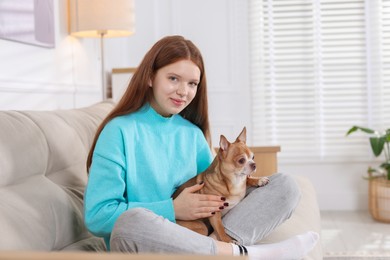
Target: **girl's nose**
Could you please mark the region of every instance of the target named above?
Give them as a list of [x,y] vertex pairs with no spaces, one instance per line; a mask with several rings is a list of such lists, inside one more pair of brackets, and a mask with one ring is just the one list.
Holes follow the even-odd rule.
[[187,88],[185,83],[180,83],[178,87],[176,93],[181,96],[185,96],[187,93]]

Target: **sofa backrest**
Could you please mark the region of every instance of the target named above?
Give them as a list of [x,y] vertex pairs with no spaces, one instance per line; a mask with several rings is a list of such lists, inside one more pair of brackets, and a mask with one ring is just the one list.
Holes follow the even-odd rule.
[[84,225],[83,218],[83,194],[87,179],[85,162],[97,128],[101,121],[113,107],[113,102],[102,102],[86,108],[66,110],[44,111],[0,111],[0,250],[32,250],[37,251],[60,250],[80,241],[91,238]]

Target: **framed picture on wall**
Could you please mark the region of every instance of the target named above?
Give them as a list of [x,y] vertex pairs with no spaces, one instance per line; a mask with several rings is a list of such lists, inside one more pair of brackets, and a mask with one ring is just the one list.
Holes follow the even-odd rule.
[[118,102],[122,97],[133,75],[137,68],[135,67],[131,67],[127,68],[113,68],[112,71],[111,79],[112,85],[112,97],[113,101]]
[[0,0],[0,39],[9,40],[49,48],[55,48],[54,14],[54,5],[53,0]]

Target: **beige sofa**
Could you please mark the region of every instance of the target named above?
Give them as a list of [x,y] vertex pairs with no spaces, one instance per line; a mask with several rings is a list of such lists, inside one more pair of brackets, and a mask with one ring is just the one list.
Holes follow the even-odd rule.
[[[60,251],[67,258],[86,258],[90,254],[99,252],[99,259],[108,258],[117,259],[115,254],[102,253],[105,249],[103,241],[91,235],[86,229],[83,222],[83,193],[87,178],[85,163],[86,157],[98,124],[113,107],[113,103],[106,101],[86,108],[66,110],[46,111],[0,111],[0,259],[21,259],[29,256],[43,259],[50,258],[43,252]],[[320,231],[320,217],[315,192],[311,184],[306,179],[298,178],[301,187],[303,196],[300,204],[292,218],[281,226],[262,242],[268,242],[277,241],[307,230],[313,230]],[[322,259],[321,245],[318,245],[306,259]],[[58,253],[50,255],[58,260],[62,258]],[[34,251],[34,254],[25,254],[20,252]],[[150,256],[158,260],[163,256]],[[84,251],[95,251],[88,254]],[[127,259],[133,259],[134,255]],[[67,253],[62,251],[73,251]]]

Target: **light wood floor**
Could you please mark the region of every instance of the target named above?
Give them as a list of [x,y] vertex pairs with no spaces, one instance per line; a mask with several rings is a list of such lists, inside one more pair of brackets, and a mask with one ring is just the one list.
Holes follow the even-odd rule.
[[390,224],[377,222],[372,219],[368,211],[321,211],[322,229],[321,233],[324,256],[370,256],[370,260],[372,256],[377,256],[373,259],[390,259]]

